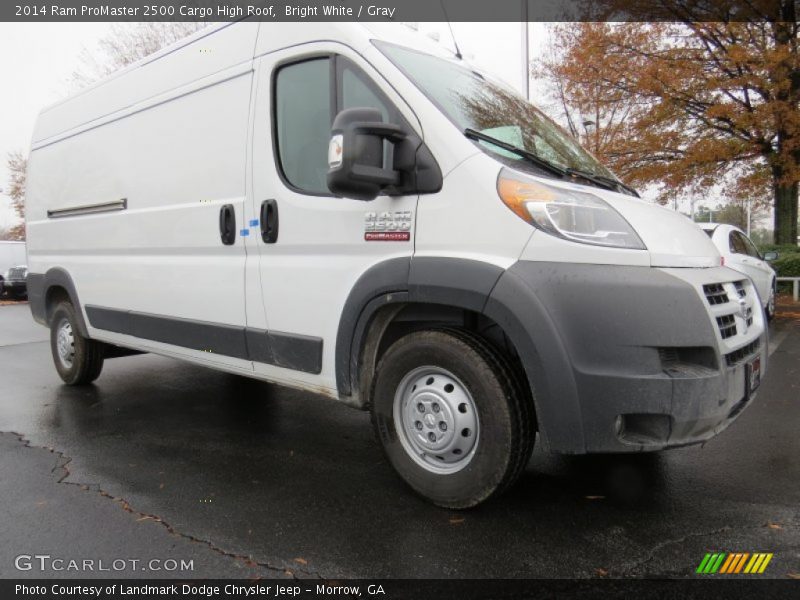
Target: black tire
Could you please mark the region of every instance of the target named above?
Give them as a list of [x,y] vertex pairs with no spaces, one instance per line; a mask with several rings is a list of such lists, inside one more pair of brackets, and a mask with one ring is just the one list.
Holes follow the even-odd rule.
[[776,298],[777,294],[776,282],[774,280],[771,287],[771,292],[772,296],[770,300],[769,298],[765,309],[766,317],[768,322],[772,321],[774,317],[776,312],[775,307]]
[[[376,370],[372,391],[372,421],[378,438],[390,463],[411,488],[436,505],[452,509],[461,509],[473,507],[501,493],[515,482],[529,460],[535,437],[535,421],[530,394],[520,380],[519,375],[495,349],[476,335],[460,330],[443,329],[414,332],[396,341],[382,357]],[[410,446],[401,418],[398,424],[395,415],[395,396],[403,395],[399,387],[407,389],[408,376],[427,367],[442,369],[456,377],[469,394],[476,410],[479,426],[476,441],[466,465],[453,472],[434,472],[419,462],[434,462],[436,452],[431,452],[426,459],[414,458],[406,448]],[[407,399],[412,407],[417,400]]]
[[[70,302],[64,301],[57,305],[52,316],[50,326],[51,333],[50,338],[52,355],[55,367],[62,380],[68,385],[81,385],[90,383],[98,378],[102,370],[104,362],[104,348],[102,343],[85,337],[79,333],[75,309]],[[73,351],[71,361],[65,362],[61,357],[59,351],[59,332],[64,323],[68,323],[71,330],[72,345]]]

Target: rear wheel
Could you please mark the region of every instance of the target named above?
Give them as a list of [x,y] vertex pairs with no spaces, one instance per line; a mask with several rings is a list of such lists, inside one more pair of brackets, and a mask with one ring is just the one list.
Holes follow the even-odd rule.
[[56,370],[64,382],[69,385],[78,385],[90,383],[96,379],[101,373],[104,361],[104,352],[102,343],[92,340],[81,335],[78,330],[75,309],[71,303],[66,301],[59,304],[54,311],[51,320],[51,350]]
[[526,464],[531,453],[535,430],[530,400],[517,375],[504,358],[483,340],[467,332],[452,330],[436,330],[412,333],[395,342],[385,353],[378,366],[373,388],[372,416],[377,435],[389,460],[400,475],[414,490],[437,505],[449,508],[466,508],[474,506],[503,491],[516,480]]

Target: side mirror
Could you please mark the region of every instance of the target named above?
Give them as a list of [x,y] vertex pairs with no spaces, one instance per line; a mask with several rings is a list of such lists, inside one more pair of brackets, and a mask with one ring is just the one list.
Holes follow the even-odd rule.
[[777,260],[779,256],[778,252],[773,251],[769,251],[764,253],[763,258],[766,261],[773,261]]
[[341,111],[334,120],[328,152],[328,162],[327,183],[331,192],[340,196],[364,200],[372,200],[386,187],[399,185],[401,178],[401,171],[395,170],[393,164],[384,164],[384,143],[389,142],[395,145],[404,140],[407,135],[403,128],[397,125],[383,122],[381,112],[372,108],[352,108]]

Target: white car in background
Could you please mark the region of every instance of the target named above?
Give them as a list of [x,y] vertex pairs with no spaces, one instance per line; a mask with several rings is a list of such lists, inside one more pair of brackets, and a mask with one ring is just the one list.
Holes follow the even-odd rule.
[[699,223],[700,227],[706,232],[718,249],[724,260],[724,265],[747,275],[753,282],[757,290],[768,319],[772,320],[775,310],[776,272],[767,261],[777,259],[777,252],[768,252],[762,256],[750,238],[740,229],[732,225],[711,223]]

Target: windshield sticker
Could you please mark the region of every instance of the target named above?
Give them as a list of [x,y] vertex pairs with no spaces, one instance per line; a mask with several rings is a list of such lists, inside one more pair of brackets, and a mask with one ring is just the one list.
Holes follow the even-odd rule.
[[[481,133],[488,135],[516,147],[521,148],[525,147],[521,129],[517,126],[501,126],[481,130]],[[494,145],[489,142],[481,141],[479,143],[486,146],[494,152],[502,156],[518,160],[520,157],[514,153]]]

